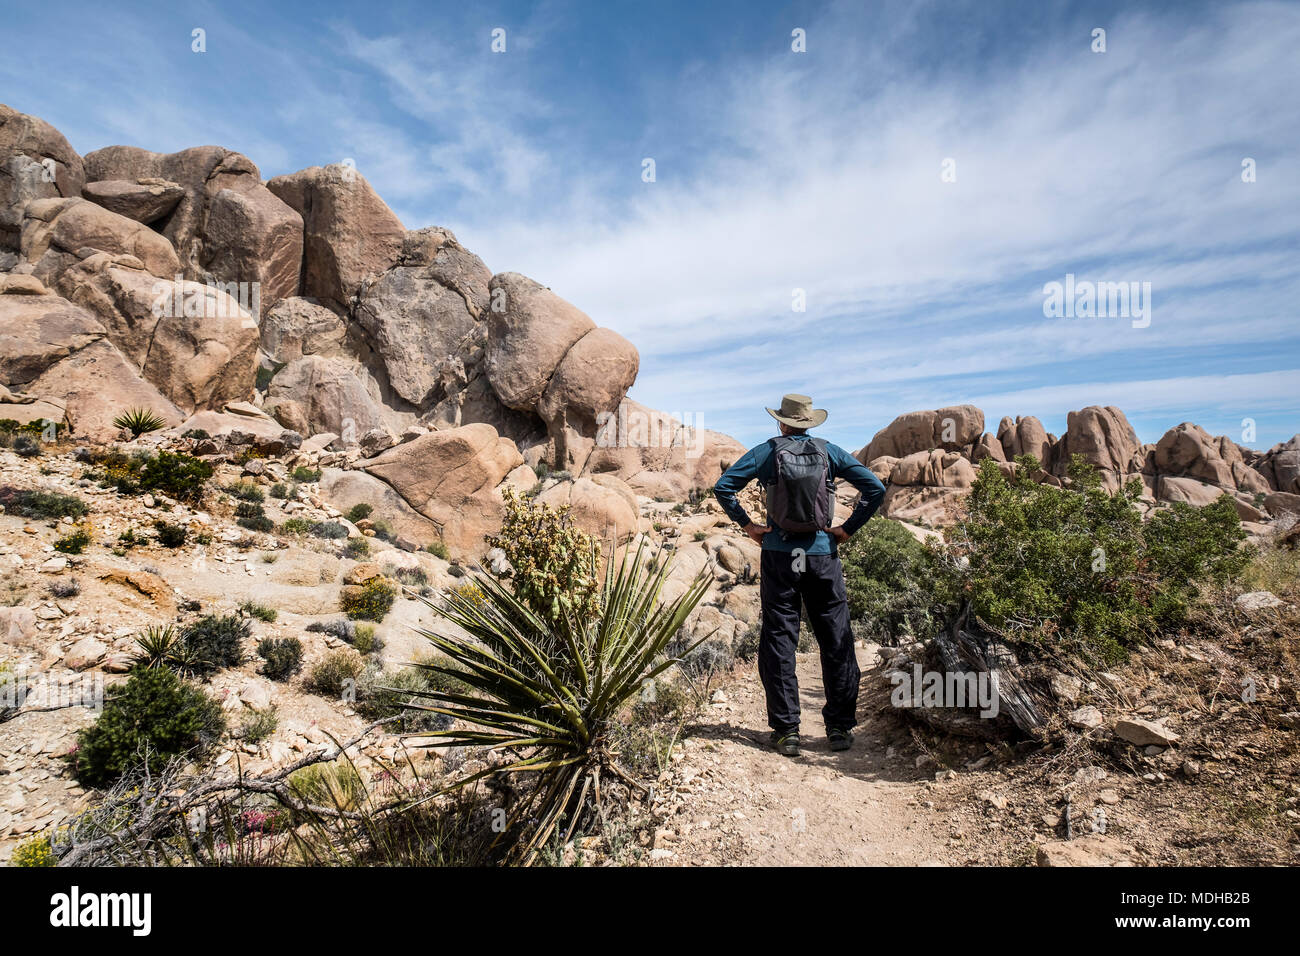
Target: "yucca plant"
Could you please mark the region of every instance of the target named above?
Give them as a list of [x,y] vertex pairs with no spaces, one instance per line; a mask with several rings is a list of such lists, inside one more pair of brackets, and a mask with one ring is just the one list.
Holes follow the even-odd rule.
[[464,632],[451,635],[420,631],[444,657],[415,665],[456,680],[447,687],[414,693],[433,702],[408,706],[449,716],[460,723],[449,729],[412,735],[431,739],[429,746],[486,746],[501,752],[506,762],[455,782],[448,790],[464,786],[492,772],[535,774],[533,785],[514,806],[497,844],[506,841],[507,860],[528,865],[564,820],[566,842],[593,799],[598,801],[602,776],[617,777],[638,791],[646,789],[620,766],[610,748],[610,732],[623,707],[650,681],[675,662],[664,652],[709,586],[708,570],[702,570],[681,595],[671,601],[660,598],[670,567],[654,569],[643,544],[608,562],[593,614],[580,613],[576,605],[553,617],[549,600],[540,610],[513,590],[506,581],[481,573],[474,577],[477,593],[463,585],[425,603]]
[[172,626],[149,626],[136,637],[135,642],[138,649],[131,662],[132,669],[152,669],[166,667],[184,674],[192,673],[195,669],[196,662],[192,651],[182,635]]
[[140,407],[133,407],[116,417],[113,421],[114,426],[129,431],[134,439],[145,433],[166,427],[166,420],[148,408]]

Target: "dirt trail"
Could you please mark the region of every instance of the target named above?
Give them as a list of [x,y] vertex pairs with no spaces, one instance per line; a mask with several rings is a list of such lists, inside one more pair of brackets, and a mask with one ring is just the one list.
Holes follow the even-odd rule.
[[[830,753],[819,713],[824,701],[818,654],[799,654],[797,669],[801,691],[803,755],[795,759],[780,756],[770,749],[762,687],[753,664],[724,690],[728,701],[711,706],[684,746],[674,768],[674,784],[682,795],[682,805],[662,826],[655,856],[667,865],[946,865],[951,862],[948,816],[934,808],[927,783],[934,775],[915,768],[916,749],[905,732],[878,715],[861,713],[853,748],[846,753]],[[875,655],[859,649],[859,662],[865,671]]]

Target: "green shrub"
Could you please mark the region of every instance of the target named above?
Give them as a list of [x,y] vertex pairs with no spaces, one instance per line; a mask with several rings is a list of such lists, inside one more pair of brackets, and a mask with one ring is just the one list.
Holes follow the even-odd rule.
[[335,521],[325,521],[312,524],[308,530],[312,536],[331,540],[345,539],[349,533],[345,525]]
[[358,697],[358,711],[365,719],[373,721],[400,715],[401,719],[394,730],[404,733],[415,733],[448,729],[452,721],[450,717],[423,708],[430,706],[421,696],[436,691],[465,692],[470,688],[460,679],[417,665],[405,667],[390,673],[380,671],[368,672]]
[[8,486],[0,486],[0,503],[8,514],[31,519],[56,519],[64,517],[81,518],[87,513],[87,506],[79,497],[56,492],[18,489]]
[[188,529],[184,524],[172,523],[162,520],[155,521],[155,527],[159,543],[165,547],[173,549],[183,547],[188,535]]
[[289,518],[280,525],[280,532],[287,535],[304,535],[309,533],[314,523],[307,519],[294,517],[296,518]]
[[137,494],[147,492],[158,492],[181,501],[192,503],[200,501],[213,470],[211,465],[187,453],[163,451],[154,456],[142,453],[127,455],[117,452],[111,452],[98,458],[103,469],[103,480],[123,494]]
[[135,670],[120,692],[106,702],[102,713],[95,723],[79,733],[77,744],[71,755],[74,775],[82,785],[98,787],[110,784],[128,770],[143,765],[155,773],[172,759],[183,756],[200,759],[224,732],[225,724],[219,704],[166,668]]
[[358,652],[364,654],[377,654],[383,650],[384,642],[377,635],[374,625],[366,624],[356,624],[354,632],[353,645]]
[[204,429],[198,429],[192,428],[186,430],[181,437],[185,439],[203,440],[211,438],[209,433]]
[[237,666],[244,661],[243,641],[250,636],[251,629],[249,621],[237,615],[207,615],[183,628],[181,638],[189,656],[194,673],[205,677],[221,669]]
[[396,532],[392,525],[387,521],[382,519],[376,519],[371,522],[370,527],[374,534],[374,536],[380,540],[390,543],[396,541]]
[[272,531],[275,527],[273,521],[265,514],[262,504],[250,501],[241,501],[236,507],[236,523],[240,526],[252,531],[265,532]]
[[92,535],[88,527],[83,526],[59,539],[53,545],[56,551],[68,554],[77,555],[81,554],[92,541]]
[[272,736],[278,727],[278,712],[272,707],[266,710],[255,711],[244,717],[238,729],[233,735],[242,741],[251,744],[257,744]]
[[321,476],[321,470],[304,466],[297,466],[292,474],[293,481],[300,483],[309,483],[319,481]]
[[275,681],[286,681],[301,670],[303,653],[302,644],[298,638],[263,638],[257,645],[256,652],[264,661],[262,671],[264,675]]
[[1241,569],[1249,554],[1238,549],[1244,535],[1229,497],[1203,509],[1176,507],[1159,513],[1144,526],[1136,506],[1143,486],[1137,478],[1115,492],[1106,492],[1096,472],[1077,455],[1071,464],[1069,488],[1034,483],[1029,476],[1039,465],[1031,456],[1022,456],[1018,476],[1008,481],[990,460],[983,462],[968,502],[968,515],[948,536],[959,584],[967,591],[977,616],[1013,640],[1064,640],[1092,661],[1104,663],[1121,659],[1129,647],[1154,637],[1162,626],[1181,620],[1196,591],[1196,580],[1208,577],[1222,579]]
[[348,691],[355,691],[356,683],[364,671],[364,663],[356,651],[349,648],[340,648],[330,652],[310,670],[307,681],[308,689],[324,696],[341,697]]
[[340,595],[340,608],[351,619],[381,622],[393,605],[397,594],[397,587],[392,581],[381,576],[372,578],[360,586],[345,586]]
[[259,503],[264,501],[265,495],[261,488],[252,482],[241,481],[228,486],[224,490],[230,495],[242,501]]
[[278,482],[273,484],[270,490],[270,497],[281,500],[287,500],[294,496],[297,487]]
[[444,560],[448,560],[449,554],[447,547],[442,541],[434,541],[427,544],[424,550],[433,555]]
[[922,544],[899,523],[884,518],[868,521],[839,551],[844,572],[851,618],[862,622],[866,635],[882,643],[895,644],[906,637],[927,638],[948,622],[956,602],[955,589],[938,553]]
[[373,506],[367,503],[358,503],[350,508],[346,513],[346,518],[354,524],[369,517],[373,512]]

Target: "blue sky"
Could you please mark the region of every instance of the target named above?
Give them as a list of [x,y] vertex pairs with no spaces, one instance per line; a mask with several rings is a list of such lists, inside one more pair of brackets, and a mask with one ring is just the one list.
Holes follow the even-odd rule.
[[[1255,420],[1257,448],[1300,432],[1300,5],[1174,3],[537,3],[130,3],[120,4],[2,2],[7,48],[24,52],[0,60],[0,101],[51,121],[82,152],[121,142],[165,152],[211,142],[247,153],[266,177],[350,157],[409,227],[446,225],[493,270],[527,273],[636,343],[643,359],[633,398],[756,443],[771,432],[762,408],[787,391],[807,392],[832,413],[823,434],[854,449],[900,412],[971,401],[983,408],[990,431],[1002,415],[1037,414],[1058,435],[1071,408],[1108,403],[1124,408],[1144,441],[1187,419],[1242,442],[1242,419]],[[1072,273],[1082,280],[1152,283],[1151,325],[1139,329],[1123,318],[1045,318],[1043,286]],[[193,28],[206,30],[207,53],[190,52]],[[806,30],[807,53],[791,51],[792,29]],[[489,49],[495,27],[506,29],[506,53]],[[1241,161],[1255,159],[1257,181],[1241,182]],[[1106,29],[1106,52],[1090,50],[1095,27]],[[656,160],[656,182],[641,181],[645,157]],[[805,290],[806,312],[792,311],[793,289]],[[942,162],[955,160],[956,181],[941,181]]]

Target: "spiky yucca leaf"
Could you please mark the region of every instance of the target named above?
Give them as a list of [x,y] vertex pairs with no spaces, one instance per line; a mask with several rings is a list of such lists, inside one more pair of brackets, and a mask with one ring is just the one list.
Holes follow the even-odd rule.
[[579,619],[565,612],[552,624],[500,580],[482,573],[473,578],[480,592],[472,600],[463,586],[426,603],[465,633],[449,635],[420,631],[447,660],[416,665],[456,679],[460,683],[416,693],[432,703],[410,706],[450,716],[462,725],[416,736],[432,738],[431,746],[487,746],[500,751],[506,762],[456,782],[451,790],[493,772],[525,772],[537,774],[532,790],[513,809],[502,836],[512,840],[510,854],[517,862],[529,863],[566,815],[571,833],[583,809],[589,788],[606,772],[637,785],[617,764],[608,747],[608,734],[621,709],[648,682],[675,662],[663,653],[709,586],[711,576],[703,568],[683,594],[672,600],[660,599],[671,565],[655,568],[642,545],[607,564],[595,618]]
[[188,674],[194,670],[194,654],[179,632],[173,626],[149,626],[134,639],[138,649],[131,661],[132,668],[150,669],[164,667],[168,667],[182,674]]
[[148,408],[140,407],[133,407],[118,416],[113,421],[114,426],[129,431],[134,439],[142,434],[166,427],[166,420]]

